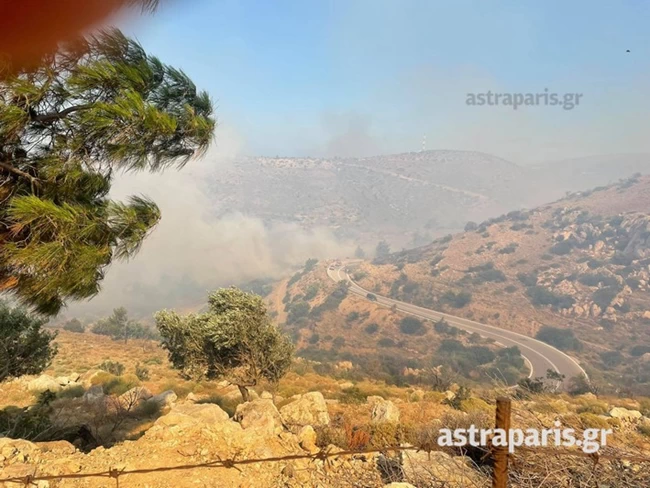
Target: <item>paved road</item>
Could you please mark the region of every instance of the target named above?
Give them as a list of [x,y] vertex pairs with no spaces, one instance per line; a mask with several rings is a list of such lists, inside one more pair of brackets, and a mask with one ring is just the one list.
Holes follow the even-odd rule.
[[[443,317],[449,324],[471,333],[475,332],[486,338],[490,338],[506,347],[517,346],[527,362],[530,370],[530,377],[543,377],[549,369],[565,375],[567,379],[582,374],[587,375],[577,361],[561,351],[545,343],[530,337],[511,331],[480,323],[467,319],[450,315],[381,296],[373,293],[377,298],[376,303],[389,307],[395,306],[397,310],[427,320],[438,321]],[[345,265],[328,268],[328,276],[336,282],[346,280],[350,283],[349,291],[365,298],[370,292],[362,288],[351,279],[345,269]]]

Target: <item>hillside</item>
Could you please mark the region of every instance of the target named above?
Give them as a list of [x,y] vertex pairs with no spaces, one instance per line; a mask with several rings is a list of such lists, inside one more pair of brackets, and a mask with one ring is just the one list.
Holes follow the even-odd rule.
[[570,195],[555,203],[527,211],[515,211],[479,224],[468,223],[465,232],[439,239],[430,245],[398,253],[360,265],[354,275],[364,288],[408,302],[535,336],[544,326],[571,329],[579,341],[570,336],[550,338],[580,358],[594,379],[637,391],[648,391],[650,384],[650,343],[650,297],[649,292],[650,273],[650,177],[635,177],[613,185]]
[[520,352],[502,347],[475,334],[465,334],[443,321],[435,324],[407,316],[394,309],[379,306],[372,301],[348,292],[344,283],[336,283],[327,276],[327,264],[309,264],[287,281],[279,283],[268,298],[269,305],[284,329],[291,334],[301,357],[320,362],[320,370],[329,374],[342,370],[355,370],[360,375],[396,384],[407,383],[425,385],[432,383],[447,384],[459,381],[475,385],[513,384],[529,373]]
[[585,190],[591,186],[602,185],[650,168],[650,158],[641,154],[628,164],[620,156],[587,158],[574,163],[551,163],[534,167],[524,167],[489,154],[467,151],[433,150],[428,151],[360,158],[298,158],[240,157],[228,165],[221,166],[207,180],[208,193],[214,196],[214,213],[222,215],[234,210],[261,218],[268,222],[291,222],[306,227],[324,226],[335,230],[339,236],[352,239],[369,249],[382,239],[386,239],[395,246],[413,247],[448,232],[460,230],[467,220],[479,221],[513,209],[536,205],[561,197],[567,191]]

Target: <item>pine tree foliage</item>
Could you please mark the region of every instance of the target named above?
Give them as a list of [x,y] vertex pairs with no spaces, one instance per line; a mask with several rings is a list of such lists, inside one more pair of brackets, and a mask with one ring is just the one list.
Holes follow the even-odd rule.
[[49,366],[57,351],[57,346],[52,342],[57,334],[42,329],[47,320],[29,314],[22,308],[12,308],[6,303],[0,300],[0,382],[27,374],[39,374]]
[[125,202],[111,201],[108,197],[113,175],[119,171],[157,171],[182,167],[193,157],[202,155],[210,144],[215,126],[210,97],[204,92],[200,92],[186,74],[145,53],[141,46],[115,29],[64,45],[57,53],[44,56],[38,68],[29,70],[8,70],[17,73],[0,80],[0,291],[13,292],[20,301],[46,314],[57,313],[66,300],[89,298],[97,293],[106,268],[113,259],[128,259],[138,251],[144,239],[160,219],[160,212],[155,203],[143,196],[133,196]]
[[170,362],[184,377],[198,379],[204,378],[211,379],[222,378],[240,387],[246,401],[247,387],[255,386],[262,378],[275,383],[287,372],[292,360],[293,346],[289,339],[271,322],[262,298],[254,294],[233,287],[217,290],[209,296],[209,312],[182,316],[173,311],[161,311],[156,314],[155,319],[162,338],[162,346],[168,350]]

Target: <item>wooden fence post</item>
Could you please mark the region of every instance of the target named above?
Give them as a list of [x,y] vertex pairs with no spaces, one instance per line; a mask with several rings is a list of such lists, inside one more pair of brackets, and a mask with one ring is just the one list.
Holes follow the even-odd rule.
[[[508,446],[492,446],[493,458],[493,469],[492,488],[507,488],[508,480]],[[496,423],[495,428],[503,429],[507,434],[510,428],[511,418],[511,399],[504,397],[498,397],[496,407]]]

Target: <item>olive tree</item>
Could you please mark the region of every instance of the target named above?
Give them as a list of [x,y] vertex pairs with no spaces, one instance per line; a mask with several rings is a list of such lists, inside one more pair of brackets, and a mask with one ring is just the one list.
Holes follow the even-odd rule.
[[275,383],[285,374],[290,366],[294,348],[288,337],[281,332],[271,321],[262,297],[232,287],[217,290],[209,296],[207,312],[182,316],[173,311],[160,311],[154,316],[162,338],[162,345],[168,352],[171,363],[185,378],[198,379],[224,379],[238,387],[245,402],[250,399],[248,388],[257,385],[262,378]]

